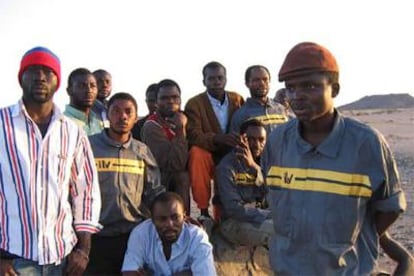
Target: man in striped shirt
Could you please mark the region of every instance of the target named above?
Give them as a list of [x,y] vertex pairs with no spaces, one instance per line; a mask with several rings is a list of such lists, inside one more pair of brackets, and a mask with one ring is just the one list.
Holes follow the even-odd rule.
[[66,117],[53,102],[53,97],[59,86],[60,80],[60,63],[58,57],[46,48],[37,47],[26,52],[22,59],[18,76],[23,92],[22,99],[15,105],[0,109],[0,200],[0,260],[1,275],[40,275],[82,274],[88,262],[91,234],[98,232],[101,227],[98,221],[101,204],[99,187],[92,152],[86,135],[76,124]]

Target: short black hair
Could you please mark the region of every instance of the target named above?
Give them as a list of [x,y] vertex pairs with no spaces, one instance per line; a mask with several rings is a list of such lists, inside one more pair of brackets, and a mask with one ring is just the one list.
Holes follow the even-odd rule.
[[153,83],[149,85],[146,90],[146,97],[148,97],[149,93],[154,92],[156,92],[158,84],[157,83]]
[[85,68],[81,67],[76,69],[71,72],[68,78],[68,82],[67,86],[70,87],[71,87],[73,82],[76,77],[84,75],[93,75],[91,71]]
[[261,127],[265,128],[265,125],[260,121],[256,119],[248,119],[241,124],[240,129],[240,134],[245,134],[249,126]]
[[279,99],[280,98],[286,99],[288,90],[287,88],[281,88],[277,90],[275,94],[274,99],[277,103]]
[[111,97],[108,102],[108,110],[114,102],[116,100],[124,100],[131,101],[133,104],[135,108],[136,112],[138,112],[138,108],[137,103],[134,97],[130,94],[126,92],[118,92]]
[[249,81],[250,77],[251,74],[254,69],[262,69],[266,71],[269,76],[269,81],[271,77],[271,76],[270,72],[267,67],[266,67],[262,65],[254,65],[250,66],[246,69],[245,74],[245,82],[247,83]]
[[202,71],[203,77],[204,79],[206,76],[206,70],[209,69],[214,69],[221,68],[223,69],[225,74],[226,74],[226,68],[220,63],[216,61],[212,61],[208,63],[203,67]]
[[98,69],[94,71],[93,74],[94,76],[99,75],[107,74],[111,76],[111,74],[107,71],[103,69]]
[[152,202],[150,208],[151,213],[152,215],[156,204],[159,203],[165,203],[173,201],[177,201],[182,207],[185,214],[186,211],[184,202],[181,196],[174,192],[166,191],[167,192],[163,192],[156,196]]
[[181,90],[178,84],[178,83],[173,80],[169,79],[163,79],[158,83],[155,92],[155,97],[157,100],[159,90],[163,87],[168,87],[173,86],[177,87],[178,90],[180,95],[181,95]]

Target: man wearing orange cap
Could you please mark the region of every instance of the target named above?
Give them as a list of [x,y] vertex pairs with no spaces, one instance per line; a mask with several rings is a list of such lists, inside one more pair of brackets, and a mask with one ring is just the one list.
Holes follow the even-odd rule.
[[378,240],[406,207],[405,195],[401,188],[395,162],[384,138],[368,126],[343,116],[334,108],[333,99],[338,95],[340,86],[338,82],[339,70],[334,56],[325,48],[315,43],[305,42],[297,45],[288,53],[279,73],[279,80],[285,82],[290,105],[297,118],[277,128],[269,137],[262,159],[262,167],[269,190],[271,208],[275,229],[275,234],[270,245],[270,259],[275,274],[308,275],[368,275],[374,271],[379,249]]
[[0,275],[45,275],[82,274],[88,262],[91,234],[99,231],[102,226],[98,223],[101,204],[98,180],[92,152],[87,137],[76,124],[66,117],[53,102],[53,97],[59,86],[60,80],[60,63],[58,57],[46,48],[37,47],[28,51],[22,58],[18,78],[23,91],[23,97],[17,104],[0,109],[0,255]]

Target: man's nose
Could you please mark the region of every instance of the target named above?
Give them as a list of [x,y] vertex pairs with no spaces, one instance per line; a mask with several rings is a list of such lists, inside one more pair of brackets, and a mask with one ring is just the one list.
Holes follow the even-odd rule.
[[172,227],[173,225],[173,220],[171,219],[167,219],[165,222],[166,226]]
[[33,78],[36,80],[45,81],[47,79],[47,75],[45,71],[42,69],[40,68],[36,70],[33,73]]
[[121,114],[121,118],[125,120],[128,118],[128,114],[126,112],[122,112]]
[[90,93],[92,93],[96,91],[94,90],[98,91],[97,90],[96,86],[89,84],[87,85],[86,86],[86,90]]

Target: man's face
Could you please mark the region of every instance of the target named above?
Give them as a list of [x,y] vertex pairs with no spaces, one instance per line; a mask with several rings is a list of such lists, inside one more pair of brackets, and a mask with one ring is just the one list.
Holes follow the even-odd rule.
[[82,75],[74,76],[70,86],[66,89],[71,99],[71,104],[76,108],[82,110],[92,107],[97,97],[97,85],[95,77],[91,74],[86,74]]
[[320,73],[315,73],[293,78],[286,81],[285,83],[287,90],[287,95],[290,106],[292,110],[300,121],[310,122],[322,117],[327,114],[332,112],[333,108],[333,98],[339,93],[339,84],[330,84],[327,77]]
[[157,96],[157,109],[159,113],[162,117],[170,117],[174,115],[175,113],[179,111],[181,102],[180,92],[176,86],[162,86],[164,87],[160,87]]
[[98,87],[98,94],[97,98],[100,100],[103,100],[110,96],[112,89],[112,78],[110,74],[105,72],[103,73],[99,73],[95,74],[96,79]]
[[287,94],[287,90],[283,88],[281,89],[279,89],[276,94],[274,100],[282,105],[286,108],[290,107],[289,106]]
[[252,98],[262,98],[267,96],[269,91],[270,83],[270,77],[266,70],[262,68],[255,68],[251,70],[251,71],[249,79],[246,83],[246,86],[249,88],[250,92]]
[[246,134],[250,150],[254,159],[258,160],[262,153],[266,142],[266,131],[264,127],[258,126],[249,126],[246,130]]
[[146,93],[146,102],[148,110],[149,113],[151,114],[155,112],[157,107],[156,100],[157,102],[156,96],[156,92],[155,90],[151,90]]
[[57,89],[57,77],[53,71],[49,68],[41,65],[32,65],[27,68],[24,72],[21,79],[21,86],[23,90],[23,100],[27,103],[36,103],[40,104],[52,101],[54,93]]
[[215,97],[219,96],[223,94],[225,90],[226,80],[226,76],[225,71],[222,67],[218,67],[216,68],[206,68],[204,77],[203,82],[207,90],[214,98],[215,95]]
[[118,99],[113,102],[109,108],[108,113],[108,118],[110,122],[110,129],[114,132],[121,135],[129,133],[133,127],[137,120],[137,111],[134,105],[130,100]]
[[172,200],[169,202],[157,202],[153,209],[152,220],[155,226],[159,236],[163,242],[172,243],[177,241],[182,230],[183,225],[185,216],[184,215],[184,209],[182,205],[176,200]]

